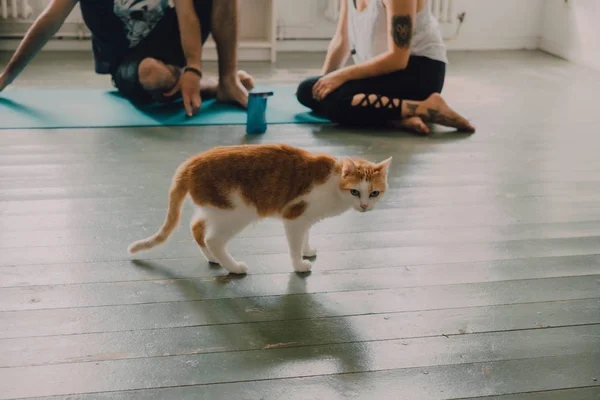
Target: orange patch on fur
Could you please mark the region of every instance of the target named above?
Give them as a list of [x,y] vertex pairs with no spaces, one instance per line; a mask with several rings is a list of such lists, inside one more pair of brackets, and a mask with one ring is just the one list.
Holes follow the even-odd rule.
[[202,220],[198,220],[193,223],[193,224],[191,228],[193,236],[198,245],[203,248],[206,248],[205,239],[205,235],[206,225],[204,221]]
[[231,192],[237,192],[247,204],[254,206],[261,217],[282,213],[285,207],[299,197],[307,193],[316,185],[324,183],[336,169],[336,159],[328,155],[319,155],[286,145],[244,145],[240,146],[217,147],[191,158],[181,168],[182,179],[187,179],[190,196],[197,205],[211,205],[221,208],[228,209],[233,207],[229,200]]
[[297,218],[301,216],[304,212],[307,206],[307,204],[304,200],[300,202],[292,205],[286,209],[283,213],[283,218],[292,220]]
[[354,167],[349,175],[342,177],[341,188],[348,191],[356,187],[363,180],[369,183],[369,191],[378,190],[382,195],[385,191],[386,185],[386,174],[385,174],[382,166],[378,166],[361,159],[352,159]]

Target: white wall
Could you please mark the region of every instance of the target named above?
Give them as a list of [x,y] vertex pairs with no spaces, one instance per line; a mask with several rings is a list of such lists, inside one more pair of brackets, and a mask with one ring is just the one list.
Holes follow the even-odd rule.
[[541,16],[544,0],[454,0],[456,14],[465,10],[466,17],[457,39],[447,42],[449,49],[466,50],[487,50],[504,49],[508,50],[521,49],[533,49],[538,48],[541,25]]
[[543,12],[541,36],[541,49],[573,62],[600,70],[600,0],[571,0],[567,3],[563,0],[545,0]]
[[[582,51],[588,47],[597,49],[598,41],[594,47],[588,43],[577,52],[573,44],[565,45],[564,29],[566,23],[562,5],[563,0],[454,0],[454,16],[462,11],[466,12],[466,18],[458,37],[447,42],[448,48],[460,50],[523,49],[534,49],[539,47],[542,27],[544,27],[544,41],[545,49],[564,54],[567,48],[570,57],[583,58]],[[278,50],[306,51],[325,50],[329,39],[334,32],[336,23],[326,18],[325,13],[329,0],[276,0],[277,8],[278,36],[283,39],[277,45]],[[595,9],[595,14],[599,16],[600,0],[570,0],[575,2],[568,22],[571,30],[576,31],[575,24],[585,20],[586,31],[593,29],[594,18],[586,14],[591,9]],[[16,36],[25,32],[31,21],[13,24],[9,21],[0,21],[0,34],[12,33]],[[81,30],[77,23],[78,9],[72,15],[71,22],[60,31],[75,37]],[[89,51],[89,44],[84,41],[54,43],[61,49],[68,47]],[[453,36],[457,28],[456,19],[454,23],[442,25],[445,37],[449,38]],[[35,14],[39,13],[48,0],[28,0],[34,9]],[[0,40],[0,48],[15,47],[19,42],[15,40],[8,44]],[[573,32],[571,36],[578,36],[577,42],[583,42],[582,32]],[[542,14],[547,23],[542,25]]]
[[[544,0],[454,0],[454,17],[461,12],[466,12],[466,17],[458,37],[447,42],[449,49],[471,50],[508,49],[536,49],[539,44],[542,11]],[[327,7],[327,0],[278,0],[278,21],[280,26],[279,33],[281,38],[287,39],[278,47],[282,50],[323,50],[327,47],[326,39],[330,38],[335,29],[335,23],[326,19],[324,14]],[[442,24],[445,38],[454,36],[457,26],[456,21],[451,24]]]

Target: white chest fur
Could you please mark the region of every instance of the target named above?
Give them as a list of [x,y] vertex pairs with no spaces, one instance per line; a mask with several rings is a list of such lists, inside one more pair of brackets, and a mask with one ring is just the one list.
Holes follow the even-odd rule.
[[308,205],[303,217],[309,220],[317,221],[342,214],[350,208],[352,204],[352,199],[342,195],[344,194],[339,190],[340,180],[338,176],[333,175],[324,184],[316,186],[311,192],[302,198]]

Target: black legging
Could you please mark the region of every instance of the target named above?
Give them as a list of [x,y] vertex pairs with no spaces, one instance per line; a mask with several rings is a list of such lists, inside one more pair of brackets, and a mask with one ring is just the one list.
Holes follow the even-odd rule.
[[[424,100],[434,93],[441,93],[444,84],[446,67],[445,63],[422,56],[411,56],[405,69],[390,74],[377,77],[347,82],[327,96],[320,102],[313,98],[312,91],[314,85],[320,77],[308,78],[299,85],[297,92],[298,101],[318,114],[336,123],[352,125],[385,125],[390,121],[395,121],[401,119],[401,110],[402,100],[411,100],[420,101]],[[352,100],[356,94],[363,94],[368,97],[357,105],[352,106]],[[380,97],[374,101],[369,100],[368,96],[373,94],[387,97],[387,101]]]

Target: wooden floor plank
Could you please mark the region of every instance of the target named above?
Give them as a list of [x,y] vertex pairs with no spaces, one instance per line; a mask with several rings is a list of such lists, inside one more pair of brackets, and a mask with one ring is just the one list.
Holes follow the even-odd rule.
[[[488,362],[404,369],[300,378],[296,378],[222,384],[190,386],[52,397],[53,400],[160,400],[164,399],[197,400],[209,400],[222,398],[275,400],[284,399],[295,400],[318,399],[337,400],[356,399],[360,400],[397,398],[400,393],[403,400],[454,400],[499,394],[509,394],[489,400],[596,400],[600,389],[592,378],[600,374],[598,354],[559,357],[547,357],[532,359]],[[528,392],[532,394],[509,395],[516,392]],[[558,389],[554,393],[547,390]]]
[[594,299],[499,306],[413,312],[360,315],[345,317],[206,326],[190,326],[178,328],[163,328],[132,331],[0,339],[0,367],[30,366],[51,364],[166,356],[304,346],[414,338],[432,336],[449,336],[491,332],[511,331],[592,324],[600,324],[600,299]]
[[[251,351],[164,357],[149,359],[136,359],[0,369],[1,399],[14,397],[62,395],[101,391],[142,389],[173,386],[234,382],[359,372],[381,371],[390,369],[409,368],[558,356],[593,355],[600,360],[600,337],[597,326],[586,326],[527,331],[412,339],[293,348],[285,348]],[[570,337],[569,346],[564,345],[564,336]],[[35,378],[44,375],[44,381]],[[26,384],[35,381],[36,385]]]
[[[430,278],[438,282],[459,283],[468,274],[467,282],[501,280],[523,278],[572,276],[594,274],[600,262],[600,255],[583,255],[581,256],[545,257],[465,263],[437,264],[421,264],[417,265],[398,263],[360,262],[349,264],[322,262],[310,273],[312,277],[330,274],[366,274],[366,270],[389,269],[401,269],[404,275],[400,283],[408,286],[427,283]],[[169,279],[211,279],[225,276],[225,271],[219,267],[210,267],[200,260],[192,258],[179,259],[175,258],[156,261],[144,261],[132,262],[128,261],[34,265],[27,265],[0,267],[0,287],[7,287],[61,285],[108,282],[122,282]],[[235,282],[240,285],[245,285],[256,280],[259,275],[274,275],[272,279],[280,279],[279,275],[283,274],[289,277],[292,273],[287,261],[287,255],[260,255],[243,257],[253,266],[252,273]]]
[[452,400],[465,400],[469,399],[490,400],[596,400],[600,398],[600,386],[595,386],[591,387],[586,387],[570,389],[563,389],[552,391],[548,391],[548,390],[535,392],[512,394],[494,396],[480,396]]
[[[320,249],[350,249],[355,247],[359,241],[367,247],[379,246],[384,247],[431,244],[440,243],[498,241],[530,239],[552,239],[569,237],[600,236],[600,220],[590,220],[572,222],[518,223],[498,225],[454,227],[420,227],[382,231],[379,225],[362,225],[358,228],[348,228],[341,224],[314,226],[312,234],[313,241],[320,244]],[[110,235],[108,231],[103,236],[95,229],[61,227],[46,229],[42,225],[41,229],[27,231],[22,229],[0,231],[0,248],[14,248],[60,246],[120,244],[132,242],[149,231],[150,227],[125,230]],[[233,248],[244,244],[238,242],[243,238],[253,238],[263,246],[271,246],[280,251],[286,247],[286,243],[282,227],[277,228],[272,224],[273,229],[267,229],[260,223],[243,231],[231,241]],[[169,239],[170,242],[189,242],[193,240],[186,224],[182,223]],[[43,222],[30,218],[29,223],[39,227]],[[191,213],[186,212],[181,216],[184,220],[189,219]],[[109,214],[114,218],[122,217],[122,213]],[[273,238],[268,241],[260,240],[266,237]],[[334,243],[338,247],[327,247]],[[72,218],[79,218],[76,213]],[[341,247],[347,243],[346,248]]]
[[[83,136],[89,148],[88,152],[67,151],[55,152],[15,154],[3,154],[0,158],[0,166],[10,166],[19,165],[30,166],[50,164],[76,166],[80,164],[110,166],[114,165],[118,168],[128,165],[140,165],[152,162],[170,167],[172,172],[185,159],[218,144],[197,135],[168,147],[163,142],[162,147],[156,142],[154,148],[143,148],[133,152],[125,152],[114,149],[109,155],[95,142],[99,139],[110,141],[114,147],[115,141],[124,147],[134,145],[122,133],[132,130],[122,127],[112,129],[111,134],[100,128],[88,129]],[[396,154],[405,160],[410,159],[414,164],[425,163],[434,163],[443,160],[449,163],[456,162],[482,162],[489,158],[491,150],[495,156],[502,156],[509,160],[521,155],[511,146],[513,142],[464,142],[459,145],[451,142],[439,143],[423,141],[414,137],[405,139],[404,146],[399,146],[392,135],[385,139],[370,142],[368,146],[339,135],[331,139],[336,143],[330,143],[324,138],[295,144],[313,152],[327,153],[336,156],[351,156],[369,158],[384,157]],[[573,145],[566,142],[558,143],[552,141],[527,148],[528,158],[523,163],[534,163],[541,160],[551,159],[556,162],[571,160],[573,152],[577,152],[581,160],[593,160],[594,149]],[[226,135],[230,139],[236,138],[243,141],[243,136],[230,131]],[[29,140],[35,140],[36,133],[21,133]],[[243,132],[243,128],[236,127],[239,133]],[[239,144],[229,142],[222,145]],[[196,145],[193,141],[203,141]],[[69,148],[77,145],[69,143]],[[73,135],[75,131],[66,130]],[[281,143],[281,139],[274,142]]]
[[[323,221],[311,229],[312,234],[340,234],[401,231],[424,230],[456,230],[478,228],[506,227],[501,230],[515,225],[550,224],[564,225],[600,221],[600,206],[593,204],[586,208],[581,204],[571,206],[564,204],[545,209],[539,207],[534,202],[528,206],[522,206],[517,209],[506,208],[500,211],[491,206],[470,206],[443,208],[406,210],[400,209],[376,210],[363,214],[349,212],[345,215]],[[132,213],[126,218],[122,214],[88,215],[83,218],[66,215],[29,216],[7,216],[0,220],[3,236],[8,236],[9,243],[11,233],[18,232],[23,235],[29,232],[39,232],[36,234],[83,236],[95,235],[100,243],[109,238],[108,242],[115,241],[114,236],[124,242],[125,247],[130,243],[126,240],[130,238],[142,238],[158,230],[164,220],[164,212]],[[244,236],[249,237],[283,235],[283,229],[280,221],[272,220],[264,220],[246,230]],[[189,219],[192,210],[185,210],[179,228],[181,236],[189,239]]]
[[[431,264],[488,261],[526,258],[575,256],[598,254],[598,237],[586,237],[488,242],[477,242],[456,244],[452,243],[434,245],[369,248],[358,245],[358,249],[329,251],[319,251],[314,267],[317,271],[319,263],[338,262],[348,263],[348,268],[355,269],[356,264],[370,264],[377,263],[384,267],[415,264]],[[186,245],[172,246],[161,246],[136,256],[132,256],[127,253],[127,242],[121,245],[109,244],[102,248],[92,245],[72,246],[38,247],[26,252],[19,248],[3,249],[0,259],[0,266],[12,266],[19,265],[93,262],[179,258],[195,258],[199,265],[207,264],[198,247],[190,241]],[[269,254],[267,245],[263,248],[251,245],[236,249],[231,253],[241,261],[249,261],[248,255],[259,255],[266,258],[270,255],[280,257],[281,261],[289,265],[289,259],[286,248],[280,249],[272,249],[275,253]],[[250,274],[253,267],[249,265]]]
[[[0,338],[53,335],[107,331],[119,331],[184,326],[191,326],[303,319],[382,313],[389,313],[518,304],[523,303],[560,301],[598,298],[600,280],[586,276],[576,277],[482,283],[476,285],[470,284],[365,291],[358,290],[332,293],[302,294],[305,282],[291,279],[288,285],[289,294],[281,296],[267,296],[259,297],[170,302],[93,307],[0,312]],[[199,296],[194,289],[189,295]]]
[[250,275],[237,278],[226,276],[189,279],[176,277],[158,263],[140,264],[145,268],[162,270],[162,278],[152,280],[120,282],[106,282],[79,284],[39,286],[21,286],[3,289],[0,294],[0,311],[30,310],[37,309],[83,307],[179,301],[188,301],[311,293],[327,293],[349,291],[409,288],[449,285],[479,284],[493,282],[575,277],[594,280],[600,279],[600,264],[586,263],[580,265],[536,263],[525,261],[521,263],[505,264],[496,269],[484,268],[479,264],[421,266],[412,268],[401,267],[317,272],[306,277],[291,273]]

